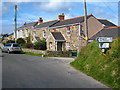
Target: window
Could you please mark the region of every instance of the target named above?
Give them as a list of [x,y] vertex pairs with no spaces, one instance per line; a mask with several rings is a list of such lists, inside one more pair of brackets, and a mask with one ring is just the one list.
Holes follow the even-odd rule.
[[52,49],[52,42],[49,43],[50,49]]
[[59,31],[59,29],[55,29],[54,31]]
[[70,50],[70,42],[67,42],[67,50]]
[[21,37],[20,36],[20,30],[18,30],[17,33],[17,38]]
[[46,31],[44,29],[43,34],[43,38],[47,37],[46,36]]
[[26,29],[26,37],[28,37],[28,29]]
[[67,27],[67,35],[70,35],[70,27]]
[[37,36],[35,30],[33,33],[34,37],[36,37]]
[[23,30],[20,30],[20,38],[23,38]]

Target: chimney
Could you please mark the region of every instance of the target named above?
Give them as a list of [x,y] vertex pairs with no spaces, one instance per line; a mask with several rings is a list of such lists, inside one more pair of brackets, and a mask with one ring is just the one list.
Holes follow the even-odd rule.
[[60,14],[59,13],[58,18],[59,20],[63,21],[65,16],[64,17],[64,13]]
[[38,20],[38,24],[43,23],[43,19],[40,17]]
[[26,25],[26,22],[24,22],[24,25]]

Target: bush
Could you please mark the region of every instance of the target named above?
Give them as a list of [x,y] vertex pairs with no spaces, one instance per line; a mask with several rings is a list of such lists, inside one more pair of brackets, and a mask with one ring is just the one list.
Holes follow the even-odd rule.
[[46,50],[46,40],[44,39],[42,40],[40,40],[34,44],[34,49],[41,50]]
[[24,46],[24,48],[32,48],[33,50],[34,46],[33,44],[29,42],[30,43],[25,43]]
[[25,44],[25,40],[23,38],[19,38],[15,41],[22,46]]
[[15,41],[13,40],[9,40],[5,43],[15,43]]

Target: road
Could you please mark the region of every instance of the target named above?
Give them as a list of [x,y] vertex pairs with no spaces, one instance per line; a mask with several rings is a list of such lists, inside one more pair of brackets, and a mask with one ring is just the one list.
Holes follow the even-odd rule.
[[52,58],[33,56],[21,54],[11,54],[3,53],[2,63],[3,73],[2,79],[3,79],[2,83],[2,87],[5,88],[108,88],[108,87],[99,82],[92,78],[76,70],[68,64],[74,59],[70,58]]
[[[2,53],[0,48],[0,90],[2,89]],[[1,42],[0,44],[1,46]]]

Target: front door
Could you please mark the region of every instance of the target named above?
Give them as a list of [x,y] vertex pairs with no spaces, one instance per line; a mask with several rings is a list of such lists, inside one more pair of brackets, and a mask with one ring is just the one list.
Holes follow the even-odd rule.
[[60,51],[58,50],[62,51],[62,42],[58,42],[57,45],[57,51]]

